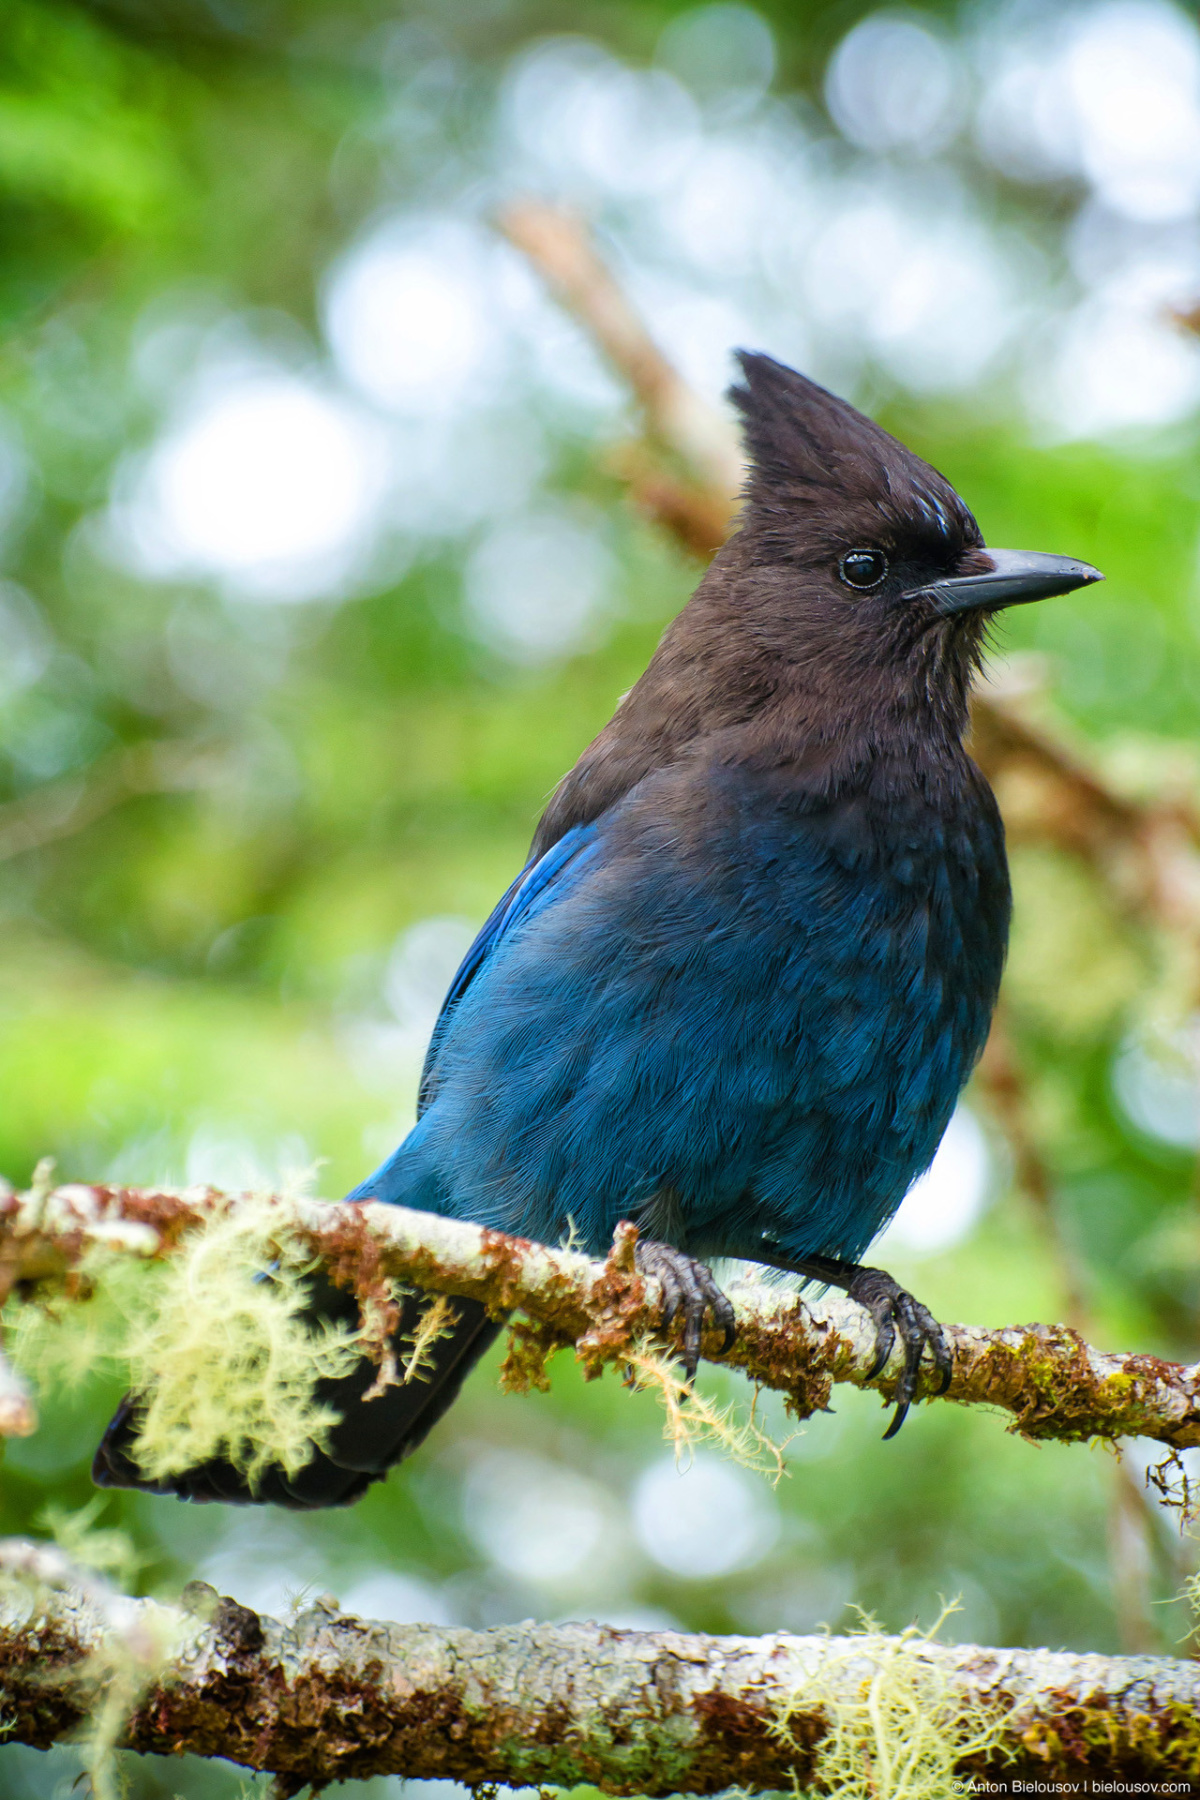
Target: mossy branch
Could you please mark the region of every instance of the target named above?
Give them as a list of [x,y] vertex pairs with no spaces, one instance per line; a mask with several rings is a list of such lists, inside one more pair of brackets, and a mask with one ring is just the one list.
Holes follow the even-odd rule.
[[[660,1330],[662,1290],[634,1267],[635,1227],[622,1223],[605,1262],[445,1218],[384,1205],[332,1203],[302,1198],[231,1197],[208,1189],[172,1191],[73,1184],[0,1197],[0,1302],[12,1295],[41,1300],[80,1292],[80,1277],[102,1245],[108,1257],[169,1258],[201,1227],[253,1208],[259,1233],[326,1270],[337,1284],[358,1294],[366,1319],[386,1319],[397,1280],[439,1294],[479,1299],[495,1314],[524,1314],[505,1372],[509,1387],[538,1386],[546,1356],[572,1346],[590,1378],[610,1363],[622,1369]],[[1071,1441],[1143,1436],[1176,1450],[1200,1444],[1200,1365],[1178,1365],[1148,1355],[1103,1353],[1067,1326],[1030,1324],[991,1330],[961,1324],[945,1327],[955,1370],[946,1398],[999,1409],[1025,1437]],[[882,1372],[873,1377],[874,1323],[863,1308],[841,1296],[808,1297],[775,1285],[742,1281],[729,1289],[737,1317],[737,1341],[720,1365],[740,1369],[755,1383],[783,1394],[798,1419],[827,1407],[835,1383],[872,1388],[890,1402],[902,1362],[897,1349]],[[717,1361],[721,1341],[715,1332],[705,1335],[704,1352]],[[920,1393],[933,1397],[934,1373],[927,1366]]]
[[961,1725],[945,1760],[960,1772],[1066,1778],[1087,1773],[1192,1781],[1200,1771],[1200,1665],[1186,1661],[941,1645],[919,1634],[742,1638],[618,1630],[590,1623],[512,1626],[485,1631],[369,1622],[342,1614],[335,1599],[324,1596],[284,1622],[258,1614],[201,1583],[189,1584],[179,1608],[107,1594],[92,1576],[71,1577],[59,1553],[19,1542],[0,1543],[0,1671],[7,1739],[43,1747],[87,1728],[123,1666],[137,1665],[120,1742],[134,1751],[219,1757],[277,1775],[277,1792],[382,1774],[483,1784],[595,1785],[616,1795],[718,1792],[731,1787],[845,1792],[847,1756],[881,1757],[893,1722],[915,1706]]

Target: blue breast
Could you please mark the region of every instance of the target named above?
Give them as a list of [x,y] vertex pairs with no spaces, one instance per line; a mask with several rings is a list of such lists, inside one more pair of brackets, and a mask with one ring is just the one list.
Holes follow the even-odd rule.
[[878,768],[856,790],[821,804],[789,787],[786,776],[717,766],[659,772],[596,823],[570,831],[521,877],[488,922],[449,995],[427,1066],[421,1122],[393,1157],[357,1191],[555,1242],[570,1226],[599,1254],[623,1216],[694,1254],[753,1256],[765,1232],[788,1253],[857,1259],[932,1156],[987,1033],[1006,946],[1009,900],[1001,827],[990,794],[967,762],[932,783],[893,782]]

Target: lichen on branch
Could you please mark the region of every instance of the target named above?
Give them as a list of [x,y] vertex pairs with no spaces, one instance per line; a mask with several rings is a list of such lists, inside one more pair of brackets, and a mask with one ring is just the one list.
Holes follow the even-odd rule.
[[[486,1631],[363,1621],[325,1595],[284,1621],[258,1614],[201,1583],[188,1584],[180,1607],[124,1599],[84,1572],[72,1573],[59,1552],[18,1541],[0,1542],[0,1675],[8,1740],[44,1747],[80,1730],[106,1703],[115,1671],[126,1671],[120,1741],[133,1751],[218,1757],[277,1776],[276,1793],[377,1775],[568,1788],[587,1782],[612,1795],[714,1794],[730,1787],[925,1796],[924,1777],[996,1771],[998,1777],[1078,1778],[1084,1774],[1192,1782],[1200,1777],[1200,1666],[1193,1662],[944,1645],[915,1633],[724,1638],[672,1631],[624,1631],[592,1623],[509,1626]],[[880,1757],[890,1757],[908,1787],[880,1783]],[[922,1742],[927,1726],[944,1734],[941,1746]],[[866,1769],[867,1786],[845,1787]]]
[[141,1402],[136,1445],[137,1461],[149,1479],[161,1479],[220,1456],[243,1471],[252,1487],[270,1463],[293,1475],[311,1459],[314,1445],[322,1446],[338,1415],[313,1397],[317,1381],[347,1375],[361,1354],[353,1331],[307,1318],[310,1295],[305,1279],[311,1261],[294,1235],[278,1231],[272,1203],[252,1198],[213,1216],[185,1238],[147,1307],[133,1323],[117,1351],[127,1363]]
[[[228,1196],[208,1189],[156,1190],[73,1184],[0,1198],[0,1300],[62,1310],[85,1293],[99,1246],[107,1263],[194,1261],[209,1232],[234,1234],[250,1219],[255,1256],[279,1268],[318,1269],[361,1299],[368,1347],[388,1316],[397,1284],[483,1302],[496,1316],[518,1314],[518,1333],[507,1364],[508,1386],[538,1385],[547,1355],[572,1346],[589,1379],[611,1364],[622,1370],[644,1353],[648,1341],[671,1345],[661,1328],[662,1291],[634,1262],[635,1227],[623,1223],[605,1262],[438,1216],[384,1205],[332,1203],[296,1197]],[[991,1407],[1009,1415],[1011,1428],[1029,1438],[1068,1441],[1148,1436],[1173,1451],[1200,1444],[1200,1365],[1184,1366],[1146,1355],[1102,1353],[1066,1326],[1029,1324],[994,1330],[951,1324],[945,1328],[954,1368],[946,1399]],[[899,1348],[875,1375],[875,1330],[869,1313],[844,1296],[812,1297],[773,1285],[745,1280],[729,1289],[737,1317],[737,1342],[722,1358],[720,1333],[707,1333],[704,1353],[782,1395],[800,1420],[827,1406],[835,1383],[872,1388],[890,1402],[902,1363]],[[134,1385],[152,1387],[156,1378],[149,1332]],[[927,1367],[920,1392],[933,1399],[937,1379]]]

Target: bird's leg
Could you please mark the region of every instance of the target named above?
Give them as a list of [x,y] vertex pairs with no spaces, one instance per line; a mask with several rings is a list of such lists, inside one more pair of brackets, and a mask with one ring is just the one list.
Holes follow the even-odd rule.
[[876,1329],[876,1355],[867,1379],[872,1379],[884,1368],[892,1352],[897,1330],[904,1346],[905,1362],[895,1388],[896,1412],[884,1435],[885,1441],[895,1436],[903,1423],[916,1392],[922,1354],[927,1346],[942,1380],[937,1391],[944,1394],[952,1378],[953,1364],[942,1328],[930,1312],[884,1270],[824,1257],[786,1259],[767,1252],[760,1259],[844,1291],[872,1314]]
[[717,1285],[707,1266],[675,1248],[658,1241],[639,1239],[635,1247],[635,1259],[640,1272],[657,1280],[663,1289],[663,1326],[670,1330],[682,1312],[684,1323],[683,1361],[688,1382],[694,1379],[699,1359],[701,1336],[706,1314],[711,1311],[714,1323],[724,1330],[723,1354],[731,1348],[736,1334],[736,1322],[732,1305]]

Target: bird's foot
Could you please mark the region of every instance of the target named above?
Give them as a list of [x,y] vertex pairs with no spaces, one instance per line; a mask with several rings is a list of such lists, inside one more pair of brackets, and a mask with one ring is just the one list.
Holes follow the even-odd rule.
[[651,1240],[637,1240],[634,1259],[640,1272],[657,1280],[663,1291],[662,1325],[669,1330],[682,1314],[684,1323],[683,1360],[688,1382],[694,1379],[700,1355],[701,1337],[706,1315],[711,1312],[714,1323],[723,1329],[724,1339],[721,1355],[731,1348],[736,1335],[736,1323],[733,1307],[716,1283],[707,1266],[671,1246]]
[[899,1332],[905,1355],[904,1365],[897,1382],[894,1395],[896,1411],[884,1435],[885,1441],[896,1436],[915,1397],[923,1351],[928,1348],[941,1379],[937,1392],[944,1394],[952,1378],[953,1364],[942,1328],[930,1311],[895,1281],[885,1270],[853,1264],[846,1270],[845,1292],[871,1313],[876,1326],[876,1355],[867,1379],[874,1379],[886,1365]]

